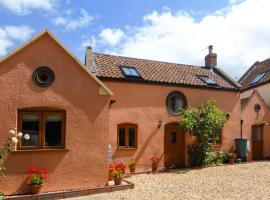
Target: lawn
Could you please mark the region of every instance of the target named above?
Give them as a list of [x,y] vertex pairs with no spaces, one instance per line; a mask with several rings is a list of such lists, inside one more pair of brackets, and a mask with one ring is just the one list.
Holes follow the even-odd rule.
[[255,163],[229,165],[225,166],[211,167],[201,169],[187,170],[189,169],[175,170],[168,173],[148,174],[135,175],[127,179],[135,184],[135,188],[131,190],[119,191],[111,193],[102,194],[85,197],[72,198],[78,200],[97,199],[101,200],[106,199],[113,199],[117,200],[122,199],[138,199],[142,200],[163,199],[173,199],[171,200],[180,199],[216,199],[270,199],[270,162],[253,162]]

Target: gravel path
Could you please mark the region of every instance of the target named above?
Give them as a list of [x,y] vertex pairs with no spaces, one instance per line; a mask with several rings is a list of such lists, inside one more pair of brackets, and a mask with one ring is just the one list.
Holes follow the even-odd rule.
[[124,200],[126,199],[133,200],[131,199],[150,200],[154,199],[157,200],[163,200],[168,199],[172,200],[179,199],[183,200],[188,199],[194,200],[199,199],[215,200],[222,199],[270,199],[270,162],[254,162],[256,163],[241,164],[226,166],[212,167],[194,170],[176,170],[169,173],[135,175],[127,179],[135,184],[134,190],[127,190],[85,197],[73,198],[77,200],[100,199]]

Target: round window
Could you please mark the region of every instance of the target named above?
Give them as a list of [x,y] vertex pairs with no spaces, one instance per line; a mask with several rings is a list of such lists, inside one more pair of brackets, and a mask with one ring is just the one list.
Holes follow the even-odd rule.
[[259,113],[261,109],[261,106],[259,104],[255,104],[254,107],[254,111],[257,113]]
[[44,66],[40,66],[42,67],[38,67],[33,73],[32,76],[33,80],[37,85],[42,87],[46,87],[50,86],[53,82],[55,78],[54,72],[48,67]]
[[186,98],[183,93],[182,93],[178,91],[174,91],[168,94],[170,95],[167,96],[167,100],[166,101],[167,107],[170,113],[175,115],[179,113],[179,111],[181,108],[185,108],[187,104]]

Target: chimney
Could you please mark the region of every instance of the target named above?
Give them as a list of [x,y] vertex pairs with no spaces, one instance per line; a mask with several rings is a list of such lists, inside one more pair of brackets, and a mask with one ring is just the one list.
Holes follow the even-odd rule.
[[213,51],[213,47],[214,46],[210,45],[208,47],[209,52],[208,55],[205,56],[205,66],[208,67],[217,66],[217,54],[212,52]]
[[92,52],[92,48],[93,47],[89,46],[87,47],[86,47],[85,62],[85,66],[87,69],[91,69],[92,68],[93,56]]

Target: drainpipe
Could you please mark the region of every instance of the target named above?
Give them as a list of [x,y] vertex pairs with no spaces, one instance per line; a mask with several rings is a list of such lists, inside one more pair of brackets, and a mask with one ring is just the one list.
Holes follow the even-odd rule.
[[240,138],[242,139],[243,138],[242,135],[242,128],[244,120],[240,120]]

